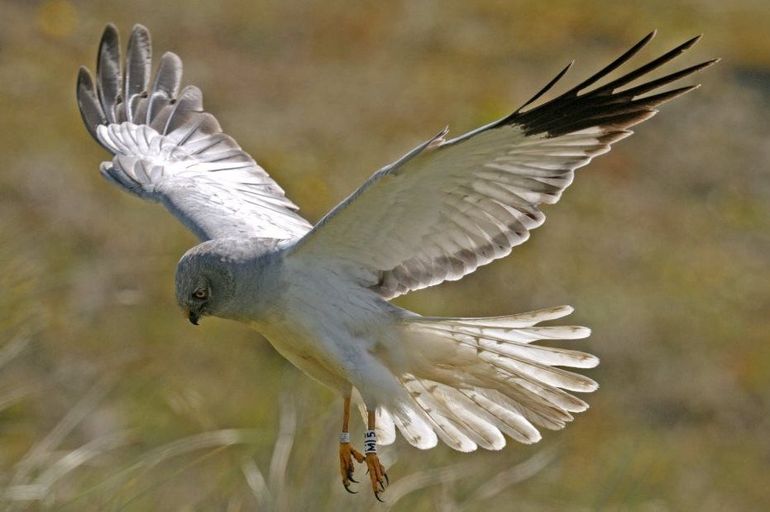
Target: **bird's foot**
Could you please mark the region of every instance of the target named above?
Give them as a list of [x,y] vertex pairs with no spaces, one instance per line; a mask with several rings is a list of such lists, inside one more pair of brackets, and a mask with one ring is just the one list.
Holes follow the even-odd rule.
[[349,441],[347,442],[340,442],[339,454],[340,470],[343,485],[346,491],[356,495],[356,491],[351,490],[350,487],[351,483],[359,483],[353,478],[354,470],[354,459],[359,463],[363,463],[365,459],[364,455],[363,455],[352,447]]
[[365,458],[368,472],[374,494],[377,500],[383,501],[380,496],[380,493],[384,492],[386,487],[389,483],[389,479],[382,464],[380,462],[378,455],[371,452],[366,454]]
[[386,487],[390,483],[386,472],[378,457],[376,448],[377,440],[375,428],[375,414],[373,410],[368,410],[368,425],[369,429],[364,433],[364,449],[368,473],[374,494],[377,500],[381,502],[383,501],[380,496],[380,493],[384,492]]

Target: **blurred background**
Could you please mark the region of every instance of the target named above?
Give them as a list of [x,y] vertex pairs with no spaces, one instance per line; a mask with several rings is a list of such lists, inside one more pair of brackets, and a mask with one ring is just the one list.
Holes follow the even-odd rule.
[[[770,8],[761,0],[612,3],[528,0],[348,2],[338,1],[0,1],[0,349],[0,508],[4,510],[237,511],[266,510],[387,510],[414,511],[761,510],[770,502],[770,255]],[[196,240],[160,208],[127,195],[98,176],[97,164],[109,157],[82,128],[74,96],[77,66],[92,67],[103,26],[111,20],[121,29],[124,43],[133,22],[151,29],[156,56],[171,49],[184,59],[186,83],[201,86],[208,111],[272,174],[313,222],[373,172],[447,125],[457,134],[510,113],[573,58],[578,61],[560,91],[591,74],[656,27],[660,34],[635,62],[652,58],[701,31],[706,38],[671,68],[722,56],[723,63],[684,83],[703,82],[703,88],[667,106],[633,136],[585,169],[528,244],[461,281],[400,298],[397,303],[424,314],[495,315],[563,304],[577,307],[571,322],[592,326],[594,335],[578,347],[601,356],[603,365],[589,373],[603,386],[588,399],[592,407],[563,432],[547,432],[536,446],[509,445],[500,453],[456,454],[444,446],[422,453],[400,440],[384,453],[392,483],[381,506],[361,484],[359,496],[346,495],[339,483],[336,452],[341,400],[298,372],[255,333],[237,324],[213,319],[194,329],[180,314],[174,301],[173,274],[178,257]]]

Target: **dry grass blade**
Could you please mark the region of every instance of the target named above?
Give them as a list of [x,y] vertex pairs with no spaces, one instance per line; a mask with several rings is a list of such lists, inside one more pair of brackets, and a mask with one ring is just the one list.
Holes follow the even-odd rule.
[[29,344],[30,340],[27,336],[18,335],[3,345],[0,349],[0,368],[6,365],[26,349]]
[[[400,500],[407,495],[433,485],[442,483],[447,484],[458,480],[469,474],[469,465],[465,463],[458,464],[420,471],[402,477],[388,487],[387,492],[386,510],[390,510]],[[382,504],[377,504],[372,508],[372,512],[378,511],[382,511]]]
[[203,433],[176,440],[154,449],[141,456],[138,462],[131,466],[127,471],[138,469],[151,469],[166,460],[192,452],[212,448],[217,448],[249,443],[261,433],[260,431],[243,429],[223,429]]
[[25,387],[18,387],[4,393],[0,396],[0,411],[12,406],[20,401],[25,397],[31,393],[32,393],[35,388],[32,386]]
[[[243,429],[223,429],[203,433],[176,440],[149,451],[139,456],[137,461],[117,471],[95,485],[83,491],[74,499],[65,505],[73,510],[77,510],[76,505],[89,496],[104,491],[110,496],[110,500],[119,499],[121,492],[121,487],[134,482],[137,470],[146,472],[170,459],[197,451],[208,449],[221,450],[234,445],[251,443],[263,433],[257,430]],[[135,494],[125,502],[124,506],[141,495],[143,491]],[[202,458],[206,458],[212,454],[207,454]]]
[[110,389],[114,380],[108,377],[103,379],[91,388],[86,394],[45,437],[33,446],[15,467],[14,475],[9,485],[16,486],[24,484],[32,473],[45,462],[50,455],[85,417],[93,410]]
[[295,404],[288,395],[284,394],[279,401],[280,407],[279,433],[274,448],[269,470],[268,485],[276,501],[276,510],[284,510],[288,496],[286,492],[287,468],[296,432],[297,414]]
[[125,444],[126,437],[125,433],[115,433],[95,439],[77,449],[70,451],[48,467],[33,482],[8,487],[4,493],[4,499],[11,501],[42,501],[48,498],[54,485],[69,473],[99,455]]
[[262,473],[255,462],[250,458],[245,458],[241,465],[241,469],[248,486],[257,502],[257,509],[261,511],[267,511],[272,509],[273,498],[265,479]]
[[475,509],[479,502],[493,497],[501,493],[511,486],[522,482],[536,475],[556,459],[557,453],[556,449],[552,448],[548,448],[538,452],[528,459],[506,470],[499,473],[477,488],[475,492],[466,500],[463,502],[462,507],[471,510]]

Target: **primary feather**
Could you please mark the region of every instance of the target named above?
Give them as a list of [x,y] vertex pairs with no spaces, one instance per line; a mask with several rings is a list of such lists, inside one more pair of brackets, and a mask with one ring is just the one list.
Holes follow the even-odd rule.
[[547,91],[567,72],[568,66],[529,102],[507,117],[451,140],[446,140],[446,129],[396,162],[375,173],[365,184],[323,218],[296,247],[296,258],[328,258],[364,277],[364,282],[387,299],[449,280],[458,280],[480,266],[509,254],[513,247],[527,241],[531,230],[541,226],[545,218],[540,206],[557,202],[574,177],[574,171],[610,149],[611,144],[631,135],[629,128],[655,115],[658,106],[697,87],[687,86],[649,96],[641,96],[715,63],[714,59],[628,89],[619,89],[673,59],[698,41],[696,37],[620,78],[594,89],[588,89],[633,56],[653,38],[651,33],[610,65],[560,96],[531,110],[521,111]]
[[263,169],[229,136],[223,133],[216,118],[204,110],[201,91],[192,85],[180,90],[183,63],[175,54],[168,52],[163,55],[151,87],[151,45],[149,32],[141,24],[134,27],[128,45],[125,70],[121,69],[119,37],[113,25],[107,25],[99,49],[95,84],[87,68],[81,68],[78,76],[77,97],[84,123],[94,138],[115,156],[112,161],[103,163],[100,170],[108,180],[145,199],[160,202],[202,240],[227,237],[258,237],[291,240],[304,235],[312,226],[297,213],[298,209]]

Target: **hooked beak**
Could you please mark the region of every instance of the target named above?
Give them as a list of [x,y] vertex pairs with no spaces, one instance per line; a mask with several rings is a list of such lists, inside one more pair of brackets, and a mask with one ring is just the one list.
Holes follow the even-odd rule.
[[187,315],[190,322],[194,325],[199,325],[199,321],[200,315],[193,311],[189,310],[188,311],[188,315]]

